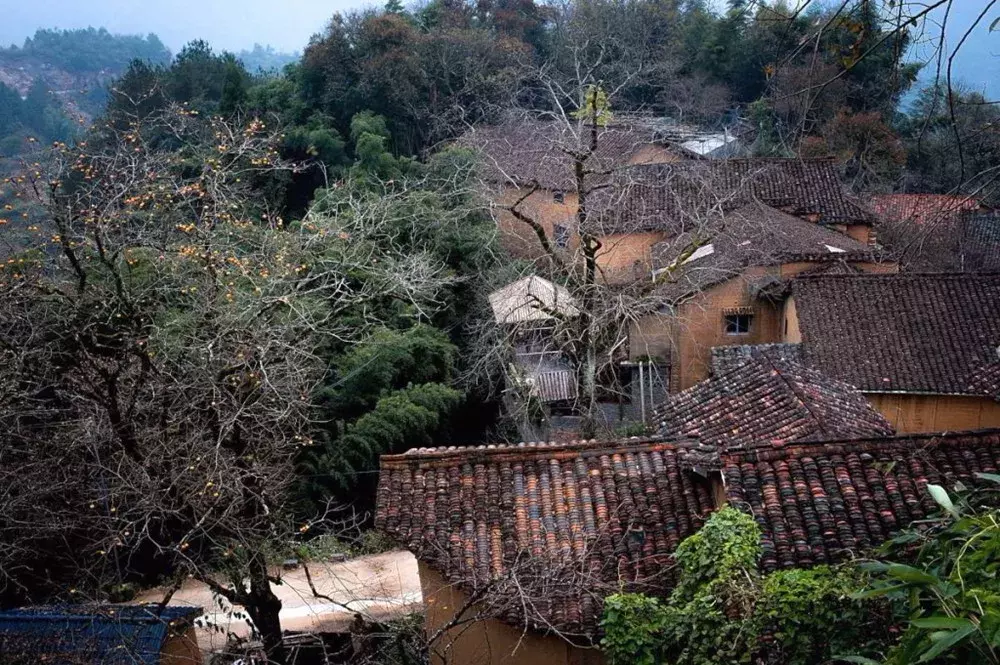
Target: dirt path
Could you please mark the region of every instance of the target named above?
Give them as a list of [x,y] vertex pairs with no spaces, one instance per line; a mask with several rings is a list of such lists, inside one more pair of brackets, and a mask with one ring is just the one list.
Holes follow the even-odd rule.
[[[318,592],[334,601],[313,597],[302,568],[281,572],[282,584],[271,587],[282,602],[281,618],[282,628],[290,631],[335,632],[346,630],[356,612],[375,620],[388,620],[422,609],[422,597],[415,558],[408,552],[396,551],[334,563],[311,563],[309,569]],[[205,608],[203,618],[209,623],[222,628],[223,632],[204,627],[197,632],[202,651],[216,651],[224,647],[226,631],[246,636],[248,628],[244,620],[231,618],[232,606],[214,596],[204,583],[189,579],[171,599],[169,605],[188,605]],[[134,603],[161,602],[165,592],[155,589],[143,593]]]

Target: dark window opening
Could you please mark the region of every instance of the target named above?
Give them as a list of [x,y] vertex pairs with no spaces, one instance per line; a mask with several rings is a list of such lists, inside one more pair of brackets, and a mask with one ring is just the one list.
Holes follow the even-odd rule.
[[561,248],[566,248],[569,243],[569,231],[567,227],[561,224],[554,224],[554,239],[557,246]]
[[560,204],[564,203],[564,192],[558,190],[553,192],[553,201]]
[[725,315],[724,321],[725,325],[725,333],[729,335],[744,335],[749,334],[753,318],[753,314],[733,314],[729,315]]

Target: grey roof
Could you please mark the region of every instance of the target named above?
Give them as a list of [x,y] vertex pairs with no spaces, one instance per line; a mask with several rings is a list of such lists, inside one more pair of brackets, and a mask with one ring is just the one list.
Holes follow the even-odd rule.
[[[675,238],[659,243],[652,248],[654,272],[662,282],[657,292],[667,301],[675,301],[736,276],[749,266],[767,266],[796,261],[830,264],[858,261],[878,261],[880,256],[875,249],[839,232],[813,222],[807,221],[759,203],[753,203],[731,212],[699,229],[684,232]],[[699,249],[690,253],[696,243]]]
[[955,273],[951,274],[829,275],[799,278],[791,283],[802,339],[802,358],[807,364],[866,391],[953,394],[982,394],[997,376],[1000,363],[1000,274]]

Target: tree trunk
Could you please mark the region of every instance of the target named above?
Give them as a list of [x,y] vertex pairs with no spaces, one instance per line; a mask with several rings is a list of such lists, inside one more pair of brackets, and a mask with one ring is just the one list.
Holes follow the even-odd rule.
[[249,565],[250,589],[246,608],[262,640],[268,663],[279,665],[286,665],[287,656],[283,642],[279,614],[282,606],[280,601],[271,589],[266,563],[261,555],[256,555]]

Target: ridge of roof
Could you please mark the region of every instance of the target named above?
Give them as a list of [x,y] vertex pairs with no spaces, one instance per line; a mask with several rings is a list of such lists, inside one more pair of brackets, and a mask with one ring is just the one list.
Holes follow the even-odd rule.
[[805,455],[848,450],[854,444],[868,444],[868,446],[890,446],[896,444],[912,444],[915,448],[917,443],[923,441],[927,447],[939,445],[956,445],[961,443],[960,439],[967,437],[986,437],[994,435],[1000,436],[1000,428],[988,428],[911,433],[898,433],[876,436],[855,436],[826,439],[819,441],[792,441],[785,443],[772,442],[767,445],[752,448],[740,447],[733,447],[720,451],[720,456],[724,458],[745,458],[751,461],[775,459],[775,456]]
[[155,604],[131,605],[112,604],[98,605],[52,605],[23,607],[0,611],[0,621],[22,621],[26,619],[46,621],[72,621],[91,622],[99,620],[134,623],[172,621],[203,613],[203,608],[192,606],[162,606]]
[[415,462],[439,461],[474,456],[479,458],[534,455],[543,456],[569,452],[574,454],[606,451],[621,452],[648,449],[655,447],[671,447],[706,452],[715,448],[699,442],[695,437],[668,437],[654,435],[607,439],[582,439],[563,442],[555,441],[522,442],[507,444],[493,444],[462,446],[425,447],[412,449],[404,453],[380,456],[384,467],[410,466]]
[[973,281],[988,281],[1000,279],[1000,271],[972,272],[929,272],[868,273],[816,274],[802,274],[793,278],[798,281],[845,280],[868,281],[913,281],[923,279]]

